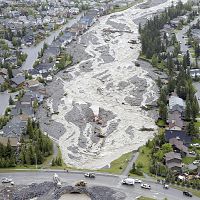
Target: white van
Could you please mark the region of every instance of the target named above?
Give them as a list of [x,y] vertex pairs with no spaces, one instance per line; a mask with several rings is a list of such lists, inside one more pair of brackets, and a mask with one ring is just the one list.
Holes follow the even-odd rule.
[[131,178],[125,178],[127,179],[123,179],[121,183],[123,184],[130,185],[134,185],[135,184],[135,180]]

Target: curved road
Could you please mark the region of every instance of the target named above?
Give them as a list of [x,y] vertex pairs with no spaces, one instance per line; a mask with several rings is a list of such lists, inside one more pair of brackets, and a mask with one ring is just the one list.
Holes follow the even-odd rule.
[[[150,190],[141,189],[140,184],[136,184],[135,186],[131,186],[121,185],[121,180],[126,177],[124,176],[120,176],[100,173],[96,173],[96,178],[94,179],[89,179],[84,177],[84,172],[68,172],[68,173],[62,170],[39,170],[41,171],[29,172],[16,172],[4,173],[0,173],[0,180],[4,177],[12,178],[16,185],[27,185],[33,183],[40,183],[46,181],[52,181],[53,173],[57,173],[63,183],[66,183],[70,185],[74,185],[77,181],[82,180],[86,180],[89,186],[93,185],[97,185],[111,187],[116,190],[120,191],[126,194],[127,196],[126,200],[131,200],[135,199],[140,196],[145,196],[157,199],[158,200],[163,200],[165,197],[169,200],[180,200],[188,199],[187,197],[183,196],[182,192],[178,190],[171,188],[167,189],[163,189],[162,185],[156,183],[150,182],[144,182],[150,184],[152,189]],[[200,199],[196,197],[192,197],[194,198],[189,198],[195,200]]]

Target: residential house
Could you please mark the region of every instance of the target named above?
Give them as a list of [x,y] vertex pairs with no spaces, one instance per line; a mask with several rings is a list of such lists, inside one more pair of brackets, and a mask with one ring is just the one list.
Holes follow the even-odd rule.
[[26,114],[27,115],[31,118],[35,117],[34,116],[34,111],[32,107],[32,105],[28,104],[21,104],[21,102],[17,102],[16,106],[15,107],[11,109],[11,116],[17,116],[22,114]]
[[182,100],[184,99],[182,99],[177,96],[172,95],[171,97],[170,95],[169,102],[169,111],[172,112],[177,110],[181,112],[182,113],[185,109],[185,102]]
[[19,144],[19,139],[16,137],[10,137],[0,136],[0,144],[4,144],[2,145],[7,146],[8,142],[9,141],[12,148],[17,149],[17,147],[18,147],[20,143]]
[[188,153],[188,147],[187,147],[182,143],[184,142],[176,138],[171,138],[170,140],[169,138],[169,143],[172,144],[174,151],[181,154],[181,156],[185,157]]
[[169,152],[170,153],[166,153],[165,156],[165,163],[167,167],[173,171],[180,172],[182,171],[182,165],[181,161],[182,163],[181,155],[179,153]]
[[95,18],[91,17],[86,15],[87,16],[82,17],[79,22],[79,23],[85,25],[83,26],[87,26],[87,28],[92,26],[95,22]]
[[38,87],[41,83],[37,80],[31,79],[33,80],[27,80],[24,84],[27,88]]
[[13,119],[11,119],[0,131],[0,135],[6,137],[15,137],[20,138],[21,135],[26,132],[26,128],[27,124],[25,122],[19,121],[17,122]]
[[55,62],[51,62],[53,63],[40,63],[36,68],[39,72],[40,74],[47,73],[47,72],[50,73],[54,70],[55,66]]
[[165,133],[165,141],[168,142],[169,142],[170,139],[175,138],[181,141],[183,141],[183,144],[188,147],[191,143],[192,139],[190,135],[186,134],[186,132],[182,130],[181,131],[177,130],[166,130]]
[[8,76],[7,69],[3,68],[1,68],[0,70],[0,74],[5,80]]
[[59,47],[49,46],[45,51],[43,56],[42,59],[43,62],[49,62],[49,59],[52,58],[54,62],[56,59],[58,55],[59,57],[60,53],[60,48]]
[[33,79],[42,78],[42,75],[40,74],[38,69],[35,68],[33,69],[28,70],[28,74],[32,76]]
[[3,76],[0,75],[0,87],[3,83],[4,85],[5,79],[3,77]]
[[182,119],[182,113],[176,110],[172,112],[169,112],[168,117],[168,121],[167,119],[168,125],[170,130],[182,130],[184,126],[184,121]]
[[23,86],[25,81],[25,77],[23,76],[17,76],[11,79],[11,86],[15,88]]

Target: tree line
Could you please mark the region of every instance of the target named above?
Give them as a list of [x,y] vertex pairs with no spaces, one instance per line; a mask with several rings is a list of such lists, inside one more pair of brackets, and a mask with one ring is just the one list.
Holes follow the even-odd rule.
[[9,139],[7,146],[4,146],[4,145],[0,143],[0,167],[13,167],[17,165],[30,165],[41,164],[44,162],[45,158],[52,154],[53,152],[53,144],[51,140],[48,136],[48,135],[43,134],[39,126],[39,123],[29,119],[27,125],[27,130],[25,134],[21,136],[20,145],[17,149],[13,149],[10,144],[10,143]]

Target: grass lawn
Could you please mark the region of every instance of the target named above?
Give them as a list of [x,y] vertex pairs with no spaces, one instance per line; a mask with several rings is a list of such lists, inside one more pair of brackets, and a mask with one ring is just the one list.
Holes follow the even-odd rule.
[[128,163],[128,162],[131,158],[132,156],[132,152],[128,152],[130,153],[123,154],[122,156],[115,160],[111,162],[110,168],[106,169],[101,169],[97,171],[101,172],[105,172],[117,174],[121,174],[126,167]]
[[191,188],[183,187],[174,185],[170,186],[172,187],[179,190],[184,191],[186,190],[190,192],[194,195],[200,198],[200,190],[196,190]]
[[182,160],[183,163],[186,164],[191,164],[195,159],[195,157],[184,157]]
[[152,198],[146,197],[142,197],[144,196],[137,198],[137,200],[157,200]]
[[150,174],[149,170],[150,162],[150,151],[151,151],[148,147],[144,146],[140,147],[139,151],[140,153],[137,160],[136,161],[136,167],[138,163],[142,163],[143,167],[141,168],[141,172],[142,171],[147,174]]
[[160,127],[164,127],[165,125],[165,124],[164,120],[159,119],[156,123],[156,125]]

